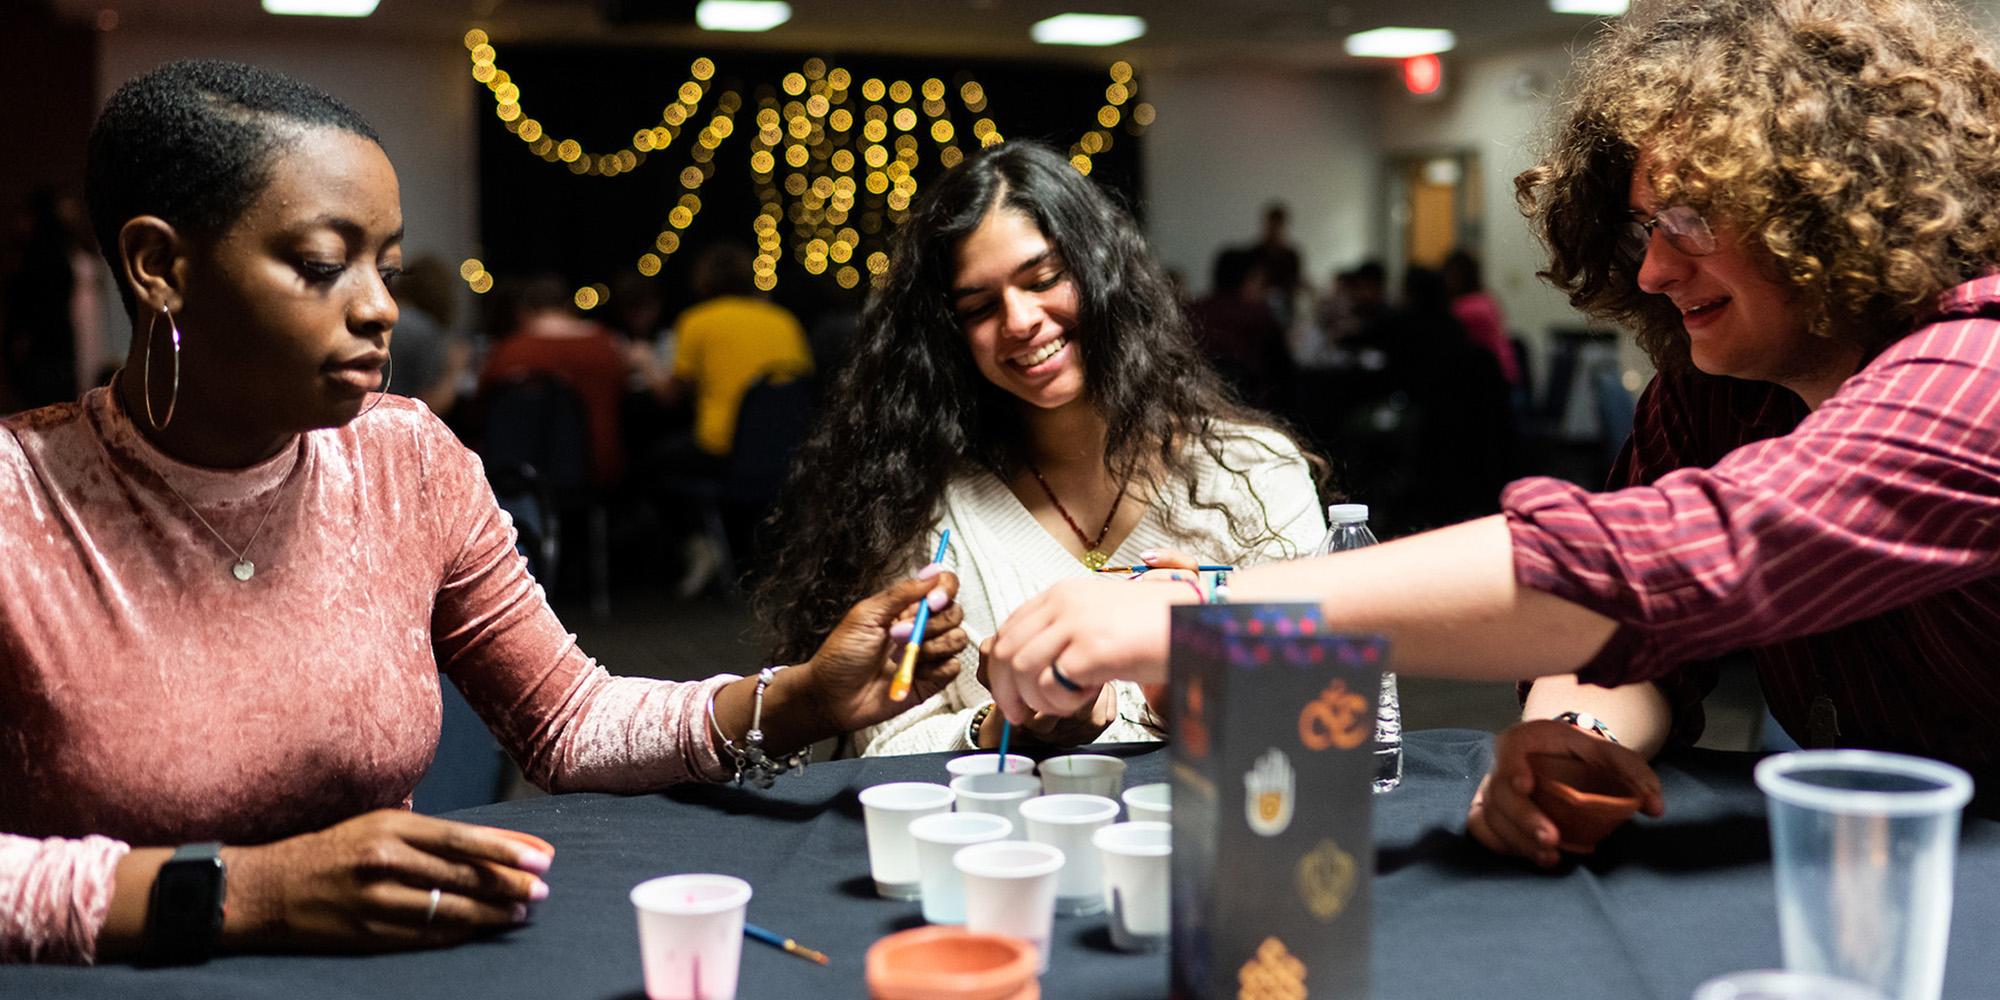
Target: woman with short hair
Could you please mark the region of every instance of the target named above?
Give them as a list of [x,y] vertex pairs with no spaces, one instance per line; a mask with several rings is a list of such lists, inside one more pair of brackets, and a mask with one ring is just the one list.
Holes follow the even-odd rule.
[[[0,782],[0,960],[79,961],[144,954],[157,961],[197,960],[213,949],[365,950],[440,944],[519,923],[546,893],[551,846],[523,835],[410,814],[406,807],[438,744],[441,671],[453,680],[532,781],[551,790],[646,791],[678,782],[771,777],[757,750],[775,758],[888,715],[890,625],[922,599],[935,610],[915,686],[924,697],[951,681],[964,640],[949,574],[897,581],[853,604],[825,642],[787,669],[687,683],[613,677],[578,650],[527,571],[477,461],[419,401],[379,394],[398,308],[389,287],[402,258],[402,216],[395,173],[370,126],[345,105],[306,84],[237,63],[180,61],[129,82],[109,100],[91,136],[88,182],[93,221],[138,333],[114,386],[0,424]],[[747,737],[755,706],[762,705],[763,746]]]

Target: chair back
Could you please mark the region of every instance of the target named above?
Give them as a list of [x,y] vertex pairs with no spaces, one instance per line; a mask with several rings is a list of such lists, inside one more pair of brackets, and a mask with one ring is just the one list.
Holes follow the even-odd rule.
[[793,455],[810,430],[816,389],[812,378],[800,375],[780,382],[768,376],[758,379],[746,392],[740,404],[731,452],[720,486],[720,499],[728,503],[763,506],[774,502],[786,478]]
[[1591,370],[1591,384],[1604,446],[1608,455],[1614,460],[1633,430],[1636,402],[1631,392],[1625,387],[1620,367],[1614,363],[1598,362]]
[[557,503],[566,507],[591,492],[591,442],[584,404],[576,390],[554,374],[526,373],[494,384],[481,392],[486,427],[479,453],[489,470],[507,470],[530,466]]
[[486,473],[498,506],[510,516],[516,533],[516,548],[527,560],[530,574],[539,580],[553,581],[561,552],[561,521],[552,495],[533,466],[522,463],[505,467],[486,466]]

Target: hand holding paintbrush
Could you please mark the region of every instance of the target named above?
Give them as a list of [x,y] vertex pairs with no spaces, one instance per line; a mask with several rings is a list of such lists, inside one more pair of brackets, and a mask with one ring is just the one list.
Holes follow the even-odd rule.
[[[1094,698],[1072,715],[1034,714],[1019,727],[1009,727],[1004,716],[995,710],[982,722],[979,746],[992,749],[996,739],[1004,749],[1009,735],[1020,736],[1036,745],[1061,747],[1080,746],[1093,742],[1118,719],[1119,704],[1117,690],[1109,685],[1097,689]],[[987,657],[992,639],[967,630],[968,638],[980,648],[980,657],[977,678],[982,686],[988,685]]]
[[[789,727],[801,739],[809,741],[874,725],[903,712],[912,701],[922,701],[946,687],[960,672],[959,654],[969,643],[961,627],[963,612],[955,602],[959,584],[956,576],[934,565],[913,576],[892,583],[854,605],[806,663],[778,674],[766,703],[766,730],[772,729],[772,706],[784,707],[784,697],[795,687],[811,708],[802,715],[812,725]],[[912,635],[922,635],[911,677],[910,700],[900,704],[888,699],[894,673]],[[731,689],[725,689],[716,702],[724,733],[739,733],[748,723],[729,721],[738,708],[724,702]],[[913,617],[917,608],[925,608],[925,632],[915,633]]]
[[[931,601],[927,598],[925,602],[919,605],[907,646],[890,686],[889,697],[891,701],[902,702],[908,698],[914,675],[914,668],[928,623],[931,609]],[[932,565],[941,565],[949,546],[951,530],[946,527],[942,532],[936,553],[932,561]]]

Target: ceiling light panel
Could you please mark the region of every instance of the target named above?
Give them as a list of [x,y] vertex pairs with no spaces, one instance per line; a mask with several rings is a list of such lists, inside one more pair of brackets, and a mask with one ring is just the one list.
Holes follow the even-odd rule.
[[1384,27],[1350,35],[1345,39],[1344,47],[1347,54],[1358,57],[1379,58],[1406,58],[1449,51],[1456,45],[1454,32],[1443,29],[1397,27]]
[[785,23],[792,17],[791,4],[778,0],[701,0],[695,11],[695,21],[700,28],[713,31],[756,32],[768,31]]
[[1059,45],[1103,46],[1124,43],[1143,36],[1147,29],[1145,19],[1136,16],[1077,13],[1065,13],[1036,22],[1030,29],[1031,36],[1037,43]]

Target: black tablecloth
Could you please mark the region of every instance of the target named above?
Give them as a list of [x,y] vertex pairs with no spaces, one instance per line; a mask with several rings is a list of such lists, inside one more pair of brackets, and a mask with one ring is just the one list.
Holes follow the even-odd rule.
[[[551,895],[525,929],[447,950],[353,957],[231,956],[189,969],[0,968],[0,997],[348,998],[352,996],[643,999],[635,917],[626,895],[632,886],[657,874],[702,871],[735,874],[753,883],[749,919],[830,953],[833,965],[824,969],[750,941],[745,946],[739,995],[747,1000],[866,996],[861,964],[868,944],[886,933],[920,924],[917,905],[873,897],[857,790],[892,780],[944,780],[943,755],[821,763],[765,793],[722,787],[687,788],[650,796],[563,795],[463,810],[455,818],[526,830],[558,845]],[[1436,730],[1409,735],[1403,787],[1376,800],[1375,995],[1384,998],[1651,998],[1685,1000],[1701,980],[1729,971],[1780,965],[1777,920],[1762,801],[1750,777],[1752,755],[1691,752],[1660,763],[1670,814],[1622,829],[1587,860],[1542,873],[1487,854],[1462,836],[1464,807],[1489,758],[1485,734]],[[2000,893],[2000,823],[1968,817],[1961,841],[1945,996],[1991,997],[2000,978]],[[1058,918],[1046,997],[1100,1000],[1166,996],[1166,958],[1110,951],[1101,917]],[[1165,779],[1167,753],[1150,747],[1129,747],[1129,785]]]

